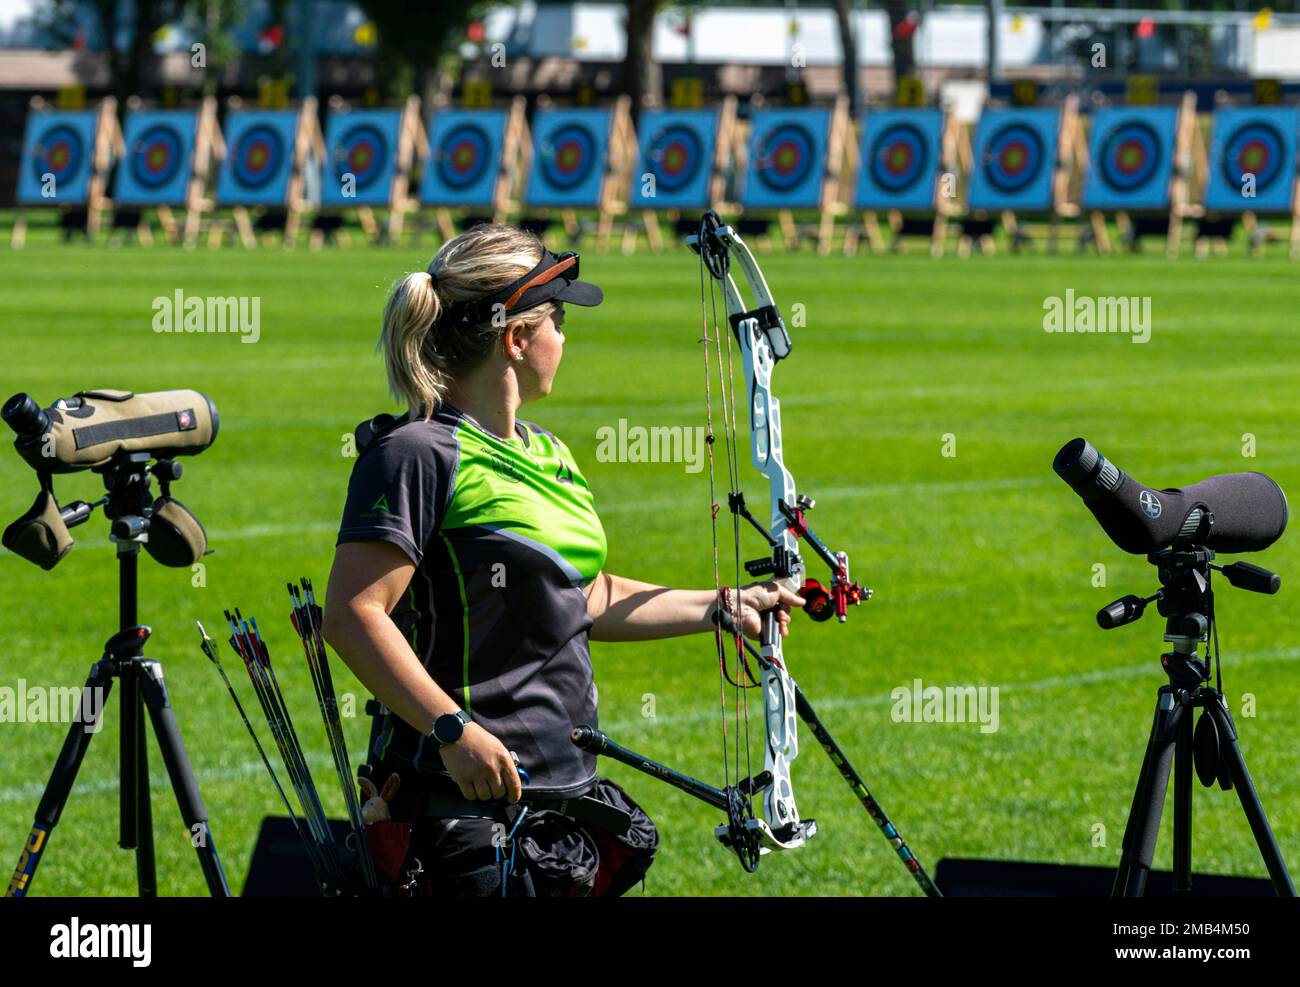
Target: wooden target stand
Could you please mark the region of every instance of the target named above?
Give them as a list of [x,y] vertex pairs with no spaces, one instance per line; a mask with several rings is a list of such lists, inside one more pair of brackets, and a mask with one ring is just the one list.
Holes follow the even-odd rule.
[[[285,249],[292,249],[295,245],[304,214],[313,206],[308,198],[307,171],[313,158],[318,161],[324,159],[324,143],[317,115],[317,99],[309,96],[299,103],[290,175],[283,207],[260,207],[266,210],[258,221],[254,221],[249,205],[231,205],[231,224],[215,218],[208,221],[207,244],[210,249],[222,246],[227,233],[233,229],[243,247],[250,249],[257,247],[259,231],[268,234],[277,229],[282,230],[282,242]],[[230,110],[242,109],[242,100],[235,96],[227,103]],[[265,109],[292,109],[288,106],[265,105]],[[223,143],[222,160],[230,149]]]
[[1242,223],[1247,233],[1250,252],[1255,255],[1261,252],[1262,245],[1267,242],[1287,241],[1289,245],[1289,259],[1300,260],[1300,173],[1294,180],[1292,196],[1292,207],[1290,213],[1278,213],[1270,215],[1283,216],[1289,224],[1289,233],[1283,236],[1274,236],[1268,233],[1260,221],[1260,214],[1254,211],[1247,211],[1242,214]]
[[[111,209],[111,201],[108,195],[109,174],[115,157],[120,154],[123,144],[117,117],[117,101],[113,96],[106,96],[98,104],[94,140],[91,155],[91,169],[84,206],[64,205],[53,201],[50,208],[27,202],[16,206],[11,234],[11,248],[20,250],[25,246],[27,229],[27,209],[55,208],[59,210],[61,223],[67,235],[77,227],[78,210],[84,209],[85,213],[83,229],[87,239],[93,239],[100,230],[103,215]],[[29,104],[29,113],[45,109],[48,103],[41,97],[33,97]]]
[[[207,194],[208,183],[214,161],[225,157],[225,148],[217,118],[217,100],[213,97],[205,97],[200,104],[197,113],[195,139],[183,207],[184,221],[179,222],[171,205],[165,203],[122,207],[110,202],[114,209],[112,230],[131,229],[142,246],[153,246],[153,228],[147,217],[147,210],[153,210],[168,243],[181,243],[189,249],[196,244],[203,215],[213,210],[214,204]],[[144,103],[133,96],[128,110],[144,109]],[[120,159],[125,160],[125,148],[123,144],[119,154]]]
[[[1179,253],[1185,220],[1198,218],[1204,215],[1203,207],[1192,202],[1192,188],[1206,176],[1207,154],[1205,140],[1196,118],[1196,97],[1193,91],[1184,92],[1180,102],[1175,134],[1169,207],[1167,211],[1149,211],[1115,210],[1112,216],[1124,242],[1134,250],[1143,236],[1161,235],[1165,237],[1167,255],[1175,259]],[[1107,213],[1103,210],[1091,210],[1088,218],[1091,237],[1099,254],[1108,255],[1113,251],[1107,224]],[[1087,143],[1080,141],[1080,161],[1084,171],[1090,166]]]
[[[1012,209],[999,210],[997,221],[1010,239],[1012,252],[1016,252],[1033,238],[1033,233],[1045,231],[1049,252],[1056,252],[1062,221],[1078,219],[1081,214],[1081,186],[1086,149],[1078,107],[1078,95],[1071,94],[1062,104],[1056,157],[1052,179],[1052,204],[1046,213],[1029,213]],[[991,254],[996,251],[992,235],[993,222],[977,219],[963,219],[958,245],[958,256],[969,257],[973,246],[978,242],[981,252]],[[1031,101],[1017,105],[1034,105]]]
[[[846,256],[856,256],[863,234],[872,253],[877,255],[889,252],[904,253],[906,237],[924,237],[930,241],[930,252],[933,257],[942,257],[945,251],[950,220],[961,213],[956,185],[958,175],[969,173],[973,157],[969,134],[952,113],[945,113],[940,143],[940,166],[943,172],[935,181],[932,211],[923,213],[891,209],[884,214],[892,239],[887,244],[878,210],[864,210],[861,214],[861,226],[853,225],[846,227],[843,242],[843,251]],[[858,141],[849,141],[850,165],[846,173],[852,174],[862,166]],[[951,175],[954,185],[952,196],[944,195],[944,175]]]
[[[725,215],[734,210],[734,205],[725,202],[726,169],[734,146],[737,123],[737,98],[729,94],[724,99],[719,111],[708,185],[708,204],[703,207]],[[623,254],[630,255],[635,251],[638,233],[644,231],[651,252],[659,253],[665,249],[666,243],[660,223],[660,216],[666,216],[679,226],[683,221],[682,208],[670,207],[665,209],[641,208],[639,224],[635,221],[624,225],[621,248]],[[699,109],[698,103],[675,105],[675,109]],[[639,150],[633,136],[633,165],[639,159]],[[697,219],[687,219],[693,227],[699,224]],[[630,175],[629,182],[637,182],[637,176]]]
[[[608,251],[616,217],[627,214],[627,183],[638,149],[630,113],[631,99],[625,95],[617,98],[612,105],[610,138],[599,192],[594,207],[597,214],[596,227],[597,251]],[[570,242],[579,242],[587,227],[578,217],[579,207],[566,207],[539,207],[536,212],[520,216],[520,226],[540,236],[553,224],[553,213],[558,213]],[[531,151],[534,142],[525,128],[525,142]],[[530,156],[528,168],[523,171],[526,183],[532,163]],[[525,201],[521,209],[530,209]]]
[[[852,190],[846,179],[846,145],[852,143],[847,97],[841,95],[836,97],[831,109],[826,155],[817,208],[818,218],[815,224],[807,224],[801,229],[791,209],[778,209],[774,214],[786,249],[798,249],[803,231],[811,228],[817,254],[824,256],[830,253],[838,217],[848,213]],[[771,243],[765,231],[771,222],[760,218],[742,218],[735,225],[742,234],[759,233],[759,246],[766,246]],[[746,174],[748,165],[748,131],[738,135],[735,147],[738,174]]]
[[[310,250],[320,250],[329,239],[347,246],[348,236],[343,220],[353,212],[366,236],[372,242],[395,242],[401,234],[407,214],[418,212],[419,204],[411,195],[413,166],[429,143],[421,118],[419,96],[412,95],[407,98],[402,106],[395,158],[395,169],[389,194],[386,222],[381,222],[376,215],[374,206],[369,204],[350,207],[329,206],[318,209],[312,221],[309,243]],[[349,105],[337,97],[330,100],[330,112],[347,111]],[[321,161],[326,164],[322,171],[322,181],[328,172],[328,164],[325,160],[326,152],[322,139]]]
[[1212,252],[1219,256],[1226,256],[1228,252],[1228,241],[1239,221],[1247,233],[1248,251],[1251,255],[1258,255],[1265,242],[1289,241],[1289,257],[1293,260],[1300,260],[1300,176],[1296,176],[1292,199],[1293,205],[1290,213],[1275,213],[1266,215],[1283,216],[1290,225],[1289,233],[1282,237],[1270,236],[1261,222],[1258,211],[1244,211],[1240,214],[1230,213],[1208,214],[1200,204],[1191,208],[1195,211],[1188,213],[1197,219],[1195,238],[1195,256],[1203,260]]
[[[1273,213],[1268,215],[1283,216],[1290,225],[1289,234],[1282,237],[1274,237],[1268,233],[1260,220],[1260,212],[1253,210],[1244,211],[1240,216],[1248,238],[1248,251],[1253,255],[1259,254],[1264,243],[1272,241],[1289,240],[1289,257],[1293,260],[1300,259],[1300,168],[1298,168],[1293,183],[1290,213]],[[1276,103],[1278,99],[1264,100],[1264,105]],[[1222,244],[1221,251],[1226,253],[1226,240]],[[1257,80],[1257,93],[1261,86],[1262,80]],[[1208,151],[1205,158],[1208,169]],[[1198,252],[1201,247],[1198,240]]]
[[[491,200],[490,217],[473,214],[472,209],[461,216],[461,229],[489,218],[493,224],[505,224],[509,216],[521,212],[520,196],[531,165],[533,150],[526,116],[527,102],[525,96],[517,95],[510,100]],[[433,208],[434,226],[444,242],[458,235],[457,222],[451,205],[441,204]],[[470,99],[468,86],[464,107],[470,109],[487,109],[491,107],[490,89],[483,99]],[[420,143],[417,152],[421,167],[431,167],[431,149],[427,139]],[[410,208],[417,213],[421,205],[417,198],[410,203]]]

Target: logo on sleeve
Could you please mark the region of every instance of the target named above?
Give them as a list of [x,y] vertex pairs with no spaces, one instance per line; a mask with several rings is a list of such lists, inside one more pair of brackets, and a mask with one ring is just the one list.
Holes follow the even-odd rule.
[[376,501],[368,513],[368,515],[382,514],[392,516],[393,514],[388,502],[386,494],[382,494]]
[[573,469],[567,465],[561,462],[557,470],[555,475],[558,482],[572,485],[574,482]]

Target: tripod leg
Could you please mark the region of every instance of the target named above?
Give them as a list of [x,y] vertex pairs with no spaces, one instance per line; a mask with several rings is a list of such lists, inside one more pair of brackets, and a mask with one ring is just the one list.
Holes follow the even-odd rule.
[[138,893],[140,897],[157,897],[157,889],[148,765],[139,677],[133,663],[127,661],[121,670],[122,688],[119,703],[122,717],[120,740],[120,776],[121,780],[119,846],[124,849],[134,849],[136,856]]
[[1281,897],[1296,897],[1296,890],[1288,871],[1241,752],[1234,721],[1219,695],[1213,692],[1206,709],[1215,719],[1221,741],[1221,754],[1227,765],[1235,788],[1277,895]]
[[71,724],[37,809],[33,826],[6,891],[6,897],[22,897],[26,895],[50,836],[60,817],[91,739],[101,726],[107,699],[111,691],[113,678],[111,663],[101,660],[93,666],[83,688],[81,710],[90,717]]
[[207,814],[167,693],[161,664],[155,661],[144,660],[135,663],[143,701],[148,710],[183,821],[198,854],[200,865],[212,897],[230,897],[230,892],[208,823]]
[[925,894],[931,897],[943,896],[903,838],[899,835],[892,821],[876,800],[843,751],[825,727],[800,687],[795,682],[796,711],[811,731],[869,815],[876,823]]
[[1174,892],[1187,892],[1191,890],[1192,805],[1193,737],[1193,717],[1189,709],[1183,716],[1177,730],[1174,761],[1174,814],[1172,887]]
[[1184,714],[1184,708],[1176,701],[1172,687],[1166,686],[1159,689],[1156,713],[1126,828],[1121,859],[1112,890],[1113,897],[1140,897],[1144,892],[1156,845],[1178,729]]

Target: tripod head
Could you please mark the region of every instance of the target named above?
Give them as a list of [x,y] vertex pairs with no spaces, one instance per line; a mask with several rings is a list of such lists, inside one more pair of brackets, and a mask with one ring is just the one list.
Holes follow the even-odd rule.
[[[31,509],[6,529],[3,538],[4,546],[49,571],[71,550],[74,541],[68,530],[87,522],[98,507],[111,522],[110,537],[118,546],[119,554],[138,551],[141,544],[157,562],[170,567],[188,567],[208,552],[206,534],[197,517],[179,501],[170,496],[170,485],[182,477],[183,466],[171,458],[156,458],[151,452],[120,450],[91,470],[102,478],[106,494],[93,502],[78,499],[60,505],[55,498],[50,473],[41,474],[41,491]],[[153,497],[151,480],[159,481],[160,497]]]
[[1178,549],[1171,548],[1148,554],[1147,561],[1156,567],[1161,588],[1149,597],[1127,595],[1103,607],[1097,614],[1097,623],[1104,629],[1109,630],[1135,622],[1145,614],[1147,606],[1154,601],[1158,613],[1166,618],[1164,640],[1172,644],[1172,656],[1187,661],[1190,671],[1198,674],[1196,681],[1204,681],[1209,675],[1208,665],[1196,657],[1197,644],[1207,640],[1214,621],[1213,593],[1211,587],[1211,572],[1221,572],[1232,586],[1265,595],[1277,594],[1281,585],[1281,576],[1252,563],[1237,562],[1223,567],[1214,563],[1215,551],[1202,545]]

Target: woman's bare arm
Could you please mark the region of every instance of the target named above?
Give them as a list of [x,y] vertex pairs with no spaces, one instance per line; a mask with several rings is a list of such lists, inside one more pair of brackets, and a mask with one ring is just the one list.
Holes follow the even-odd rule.
[[[386,707],[425,736],[430,734],[436,717],[459,710],[460,705],[433,680],[389,615],[409,585],[415,567],[405,553],[393,544],[372,541],[341,544],[337,548],[328,586],[323,631],[325,637],[361,681]],[[441,748],[443,763],[467,799],[507,799],[514,804],[521,796],[521,782],[510,755],[497,738],[471,721],[458,741]]]
[[710,617],[716,598],[714,590],[679,590],[638,581],[602,572],[593,580],[588,592],[588,612],[594,621],[590,636],[595,641],[634,641],[680,636],[707,631],[713,628]]
[[[599,641],[636,641],[674,637],[714,630],[712,613],[718,598],[714,590],[688,590],[659,586],[601,572],[587,588],[588,612],[594,621],[589,637]],[[802,606],[803,599],[772,581],[743,587],[739,594],[743,612],[742,624],[747,635],[757,638],[760,628],[759,614],[779,606],[779,625],[782,635],[788,632],[789,606]],[[727,597],[734,613],[738,595],[732,590]]]
[[431,731],[434,718],[461,708],[430,676],[389,615],[409,585],[415,566],[401,549],[385,541],[345,542],[337,548],[329,580],[323,622],[324,636],[361,682],[385,706],[424,735]]

